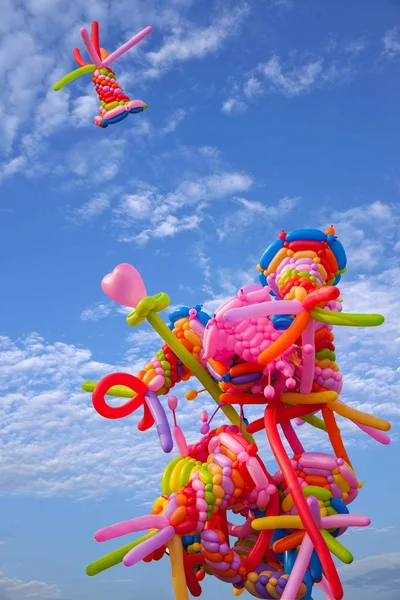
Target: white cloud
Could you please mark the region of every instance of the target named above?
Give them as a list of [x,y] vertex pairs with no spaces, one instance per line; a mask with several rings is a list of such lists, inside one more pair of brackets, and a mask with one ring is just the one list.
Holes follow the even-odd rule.
[[400,27],[396,26],[386,32],[383,37],[382,40],[384,48],[382,53],[390,58],[393,58],[400,53]]
[[189,23],[182,25],[177,25],[171,28],[171,33],[159,50],[147,53],[146,57],[152,66],[144,72],[144,77],[156,78],[174,66],[174,64],[194,59],[202,58],[209,54],[216,52],[228,38],[235,34],[249,13],[248,5],[243,5],[226,11],[218,16],[209,26],[201,28]]
[[247,97],[250,98],[263,93],[262,84],[260,80],[254,76],[250,76],[245,83],[244,88],[244,92]]
[[98,302],[88,307],[82,311],[81,315],[81,319],[85,321],[97,321],[111,315],[113,310],[113,306],[114,305],[102,302]]
[[247,107],[246,103],[238,99],[234,98],[229,98],[223,103],[222,107],[222,111],[226,114],[230,115],[231,114],[238,114],[243,112],[246,111]]
[[23,170],[26,164],[26,157],[22,155],[13,158],[8,161],[3,163],[0,167],[0,181],[10,176],[12,176],[19,172]]
[[96,114],[98,114],[98,102],[96,94],[92,93],[92,94],[80,96],[72,101],[72,108],[71,115],[75,122],[78,127],[85,127],[93,125],[93,119]]
[[[161,453],[155,428],[145,433],[137,431],[136,425],[142,416],[142,410],[123,420],[108,420],[99,416],[93,408],[90,394],[81,391],[81,383],[86,380],[97,380],[111,372],[128,372],[137,374],[153,355],[154,350],[164,344],[154,336],[151,330],[135,331],[129,339],[126,355],[118,366],[94,361],[91,351],[60,342],[50,343],[34,333],[15,342],[4,336],[0,338],[0,382],[2,393],[0,405],[0,416],[2,443],[2,459],[0,467],[0,487],[3,493],[33,496],[101,497],[112,491],[135,494],[136,501],[149,501],[157,496],[162,472],[170,457]],[[182,400],[179,411],[179,419],[192,443],[199,435],[199,407]],[[197,386],[194,382],[180,385],[179,394],[182,399],[186,390]],[[110,404],[120,404],[122,399],[109,399]],[[206,408],[211,408],[213,403],[205,397]],[[145,480],[147,486],[137,486]],[[132,330],[127,327],[127,335]]]
[[339,212],[330,213],[328,218],[324,217],[325,221],[334,223],[338,235],[346,249],[350,271],[367,272],[375,268],[380,262],[389,245],[393,246],[397,243],[400,220],[396,207],[380,201],[375,201],[369,204],[359,206]]
[[391,552],[383,554],[370,556],[357,560],[350,565],[343,566],[339,568],[339,573],[342,580],[350,594],[351,598],[363,600],[396,600],[398,596],[398,588],[400,581],[400,552]]
[[174,132],[177,128],[183,121],[187,115],[187,111],[181,108],[179,108],[169,117],[165,126],[161,129],[161,133],[166,134]]
[[[139,190],[137,194],[124,196],[114,211],[117,225],[127,230],[139,222],[147,221],[149,225],[134,234],[124,232],[119,236],[120,241],[130,242],[134,241],[140,245],[144,245],[152,238],[160,238],[172,236],[181,231],[196,229],[202,221],[201,211],[206,202],[227,197],[239,192],[248,190],[253,184],[252,178],[245,174],[234,172],[223,172],[201,177],[199,176],[184,180],[171,193],[163,194],[155,188],[142,184],[138,185]],[[197,205],[197,213],[189,215],[174,214],[192,205]]]
[[344,47],[345,52],[351,54],[359,54],[359,53],[364,51],[367,47],[367,43],[366,42],[363,38],[359,38],[359,39],[354,40],[346,44]]
[[66,162],[66,173],[68,177],[74,176],[76,183],[86,184],[88,181],[97,183],[101,183],[110,181],[115,178],[121,169],[126,149],[127,141],[123,139],[104,138],[98,141],[94,144],[88,141],[79,142],[74,146],[70,150],[65,158]]
[[229,234],[236,231],[241,230],[250,225],[260,218],[264,218],[266,223],[288,214],[296,205],[300,199],[299,197],[290,197],[286,196],[278,200],[276,204],[265,204],[259,201],[250,201],[245,198],[235,198],[234,200],[240,207],[238,210],[229,212],[222,220],[218,228],[218,236],[220,240],[224,239]]
[[61,590],[56,584],[50,584],[40,581],[24,581],[16,577],[7,577],[0,570],[0,600],[57,600],[61,598]]
[[298,67],[291,68],[293,69],[284,71],[282,67],[280,58],[274,55],[266,64],[261,67],[261,71],[270,83],[273,89],[282,93],[288,96],[296,96],[311,91],[318,81],[321,75],[323,68],[323,59],[315,60]]
[[108,195],[105,193],[100,193],[90,199],[85,203],[71,212],[71,219],[78,224],[88,221],[104,213],[110,206],[110,201]]

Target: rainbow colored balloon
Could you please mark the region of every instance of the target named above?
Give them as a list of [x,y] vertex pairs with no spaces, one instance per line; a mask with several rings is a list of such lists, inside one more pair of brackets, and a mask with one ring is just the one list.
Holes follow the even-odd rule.
[[[125,566],[169,557],[176,600],[185,600],[202,595],[201,582],[208,574],[231,586],[236,597],[246,591],[258,599],[310,600],[314,583],[319,585],[328,600],[343,598],[343,588],[332,556],[347,564],[353,561],[352,553],[337,539],[350,527],[366,527],[370,522],[369,517],[348,512],[361,487],[336,421],[337,415],[350,420],[379,443],[388,444],[389,422],[350,407],[340,400],[343,381],[336,361],[333,326],[379,326],[385,319],[380,315],[344,314],[337,285],[346,269],[346,254],[332,226],[324,232],[308,228],[283,233],[266,249],[257,266],[260,282],[244,286],[210,317],[200,306],[182,307],[170,314],[167,326],[158,313],[168,308],[171,299],[163,292],[148,297],[140,274],[130,265],[122,264],[103,278],[102,289],[114,301],[133,308],[126,321],[134,328],[146,320],[165,342],[161,349],[136,377],[125,373],[110,374],[98,382],[84,382],[83,389],[92,392],[94,409],[107,419],[124,418],[143,406],[143,417],[137,427],[144,432],[155,424],[162,449],[169,454],[175,446],[177,454],[166,467],[161,482],[161,495],[155,500],[151,514],[99,529],[94,538],[100,542],[142,531],[142,536],[92,563],[86,570],[91,576],[122,562]],[[203,389],[186,393],[187,401],[198,400],[200,392],[208,393],[217,403],[213,416],[200,407],[200,441],[189,446],[177,419],[178,397],[169,394],[176,385],[195,376]],[[294,428],[306,424],[326,431],[333,450],[328,454],[303,447]],[[277,462],[276,473],[268,471],[252,435],[263,430]],[[259,417],[249,423],[244,416],[244,406],[259,407]],[[211,421],[218,410],[225,414],[226,423],[212,430]],[[106,395],[126,398],[128,402],[116,408],[107,404]],[[167,395],[172,425],[160,397]],[[232,524],[229,513],[241,516],[242,524]],[[285,451],[284,441],[291,449],[290,455]]]
[[104,49],[100,47],[99,30],[99,24],[96,20],[92,22],[91,37],[85,28],[81,28],[81,35],[89,56],[93,62],[88,64],[82,57],[78,48],[73,49],[73,55],[79,67],[65,76],[52,87],[56,92],[72,81],[85,74],[93,73],[92,79],[100,102],[99,115],[94,117],[94,123],[100,127],[105,128],[124,119],[130,114],[142,112],[149,106],[141,100],[132,100],[126,95],[118,82],[114,71],[110,68],[111,64],[152,32],[153,28],[149,25],[111,54]]

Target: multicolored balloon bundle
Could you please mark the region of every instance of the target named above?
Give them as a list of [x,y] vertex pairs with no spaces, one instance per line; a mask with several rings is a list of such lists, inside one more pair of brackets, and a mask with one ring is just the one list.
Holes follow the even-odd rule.
[[[174,443],[179,454],[166,466],[161,483],[162,492],[149,515],[118,523],[96,532],[95,540],[102,541],[145,530],[145,535],[92,563],[86,570],[91,576],[121,562],[127,566],[169,555],[176,600],[185,600],[202,595],[200,583],[207,574],[231,585],[236,597],[246,591],[258,599],[310,600],[313,586],[317,582],[329,600],[343,598],[343,590],[332,556],[348,564],[354,557],[338,539],[350,527],[365,527],[371,522],[367,516],[350,514],[348,507],[361,487],[343,442],[336,415],[347,418],[379,443],[388,444],[390,423],[346,405],[339,398],[343,381],[336,361],[333,326],[378,326],[385,320],[379,315],[359,315],[343,313],[337,284],[346,269],[346,254],[331,225],[326,232],[310,229],[282,232],[264,253],[258,266],[261,282],[243,287],[210,317],[200,307],[182,307],[171,314],[168,327],[158,313],[167,308],[171,300],[164,292],[148,297],[142,279],[134,267],[123,263],[103,279],[102,288],[115,302],[134,308],[127,318],[128,325],[137,326],[146,319],[164,341],[164,346],[136,377],[122,372],[106,376],[99,383],[85,382],[82,388],[93,393],[93,407],[108,419],[126,417],[143,405],[143,417],[137,426],[142,432],[156,425],[162,449],[171,453]],[[190,446],[177,422],[178,397],[170,395],[167,402],[173,418],[172,429],[159,397],[170,393],[171,388],[195,375],[204,389],[186,393],[187,400],[195,400],[201,392],[208,392],[218,405],[211,417],[204,408],[200,413],[202,438]],[[305,423],[326,431],[332,446],[332,454],[305,450],[294,428]],[[279,468],[275,474],[268,473],[252,435],[264,430]],[[245,404],[260,408],[260,417],[248,424],[243,412]],[[219,409],[230,422],[211,430],[211,420]],[[130,399],[119,408],[107,405],[106,395]],[[243,519],[241,524],[232,524],[228,519],[229,510]],[[291,448],[291,457],[285,450],[284,441]]]
[[87,63],[82,57],[78,48],[73,49],[73,55],[80,68],[69,73],[54,85],[53,90],[58,91],[77,78],[88,73],[93,73],[92,79],[100,101],[99,116],[95,116],[94,120],[95,124],[103,128],[107,127],[124,119],[130,114],[142,112],[149,106],[141,100],[131,100],[123,91],[117,80],[115,73],[110,68],[111,64],[152,32],[153,28],[149,26],[145,28],[111,54],[104,49],[100,47],[99,32],[99,24],[96,20],[92,24],[91,37],[85,28],[81,28],[81,35],[88,53],[94,63]]

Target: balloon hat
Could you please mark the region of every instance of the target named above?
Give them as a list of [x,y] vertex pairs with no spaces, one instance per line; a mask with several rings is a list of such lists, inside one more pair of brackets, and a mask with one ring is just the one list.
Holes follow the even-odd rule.
[[94,118],[95,124],[104,128],[111,124],[116,123],[124,119],[130,114],[142,112],[149,107],[141,100],[131,100],[124,92],[117,80],[115,73],[111,70],[110,65],[153,31],[151,25],[145,28],[116,50],[110,54],[104,49],[100,47],[99,30],[99,25],[98,21],[92,21],[91,37],[85,27],[80,29],[81,35],[89,56],[93,62],[88,64],[82,57],[79,48],[73,49],[73,56],[80,67],[65,76],[53,86],[53,90],[58,91],[70,82],[83,75],[93,73],[92,79],[100,101],[99,111],[101,115]]

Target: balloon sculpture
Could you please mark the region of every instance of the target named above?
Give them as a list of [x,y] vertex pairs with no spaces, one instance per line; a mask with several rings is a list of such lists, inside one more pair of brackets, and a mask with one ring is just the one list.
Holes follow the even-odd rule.
[[[201,580],[209,574],[231,585],[236,597],[246,591],[256,598],[291,600],[311,599],[312,587],[317,582],[329,600],[343,598],[343,590],[332,555],[347,564],[354,558],[339,540],[348,527],[365,527],[371,522],[366,516],[349,513],[348,505],[355,499],[361,487],[341,437],[336,415],[344,416],[377,441],[387,445],[390,423],[341,403],[342,376],[336,362],[333,326],[378,326],[385,320],[380,315],[344,314],[336,285],[346,269],[346,254],[331,225],[325,233],[311,228],[284,233],[266,249],[258,266],[260,283],[244,286],[210,318],[199,306],[181,308],[171,313],[169,328],[157,313],[167,308],[171,299],[164,293],[148,296],[139,273],[129,264],[121,264],[101,282],[104,292],[116,302],[133,308],[126,321],[135,328],[146,319],[164,341],[164,346],[136,377],[125,373],[110,374],[98,382],[84,382],[83,389],[93,392],[93,406],[100,415],[110,419],[126,417],[143,405],[143,417],[137,427],[144,432],[155,423],[163,452],[171,452],[175,443],[179,455],[168,464],[161,479],[162,495],[155,501],[151,514],[112,525],[96,532],[95,539],[101,542],[143,530],[145,535],[89,565],[86,572],[92,576],[120,562],[129,567],[142,560],[148,562],[169,555],[176,600],[201,596]],[[176,418],[177,396],[167,398],[174,422],[172,431],[159,397],[168,394],[175,385],[195,375],[230,422],[211,430],[208,411],[200,411],[202,439],[189,446]],[[293,428],[305,423],[326,431],[333,449],[331,453],[306,451]],[[264,430],[279,468],[274,475],[267,470],[251,434]],[[243,412],[246,405],[259,407],[260,417],[248,424]],[[111,407],[106,403],[105,395],[129,398],[121,407]],[[228,521],[228,510],[244,519],[238,526]],[[193,401],[200,392],[190,391],[185,397]],[[291,449],[291,457],[285,451],[284,440]]]
[[104,49],[100,47],[99,32],[99,24],[96,20],[92,24],[91,37],[85,28],[81,28],[81,35],[88,53],[93,63],[87,63],[82,57],[78,48],[73,49],[73,56],[80,67],[65,76],[53,86],[53,90],[58,91],[70,82],[83,75],[93,73],[92,80],[99,98],[100,104],[99,111],[101,116],[95,116],[94,121],[96,125],[104,128],[125,119],[129,114],[142,112],[149,106],[141,100],[131,100],[123,91],[117,80],[115,73],[110,68],[111,64],[152,32],[153,28],[149,25],[111,54]]

